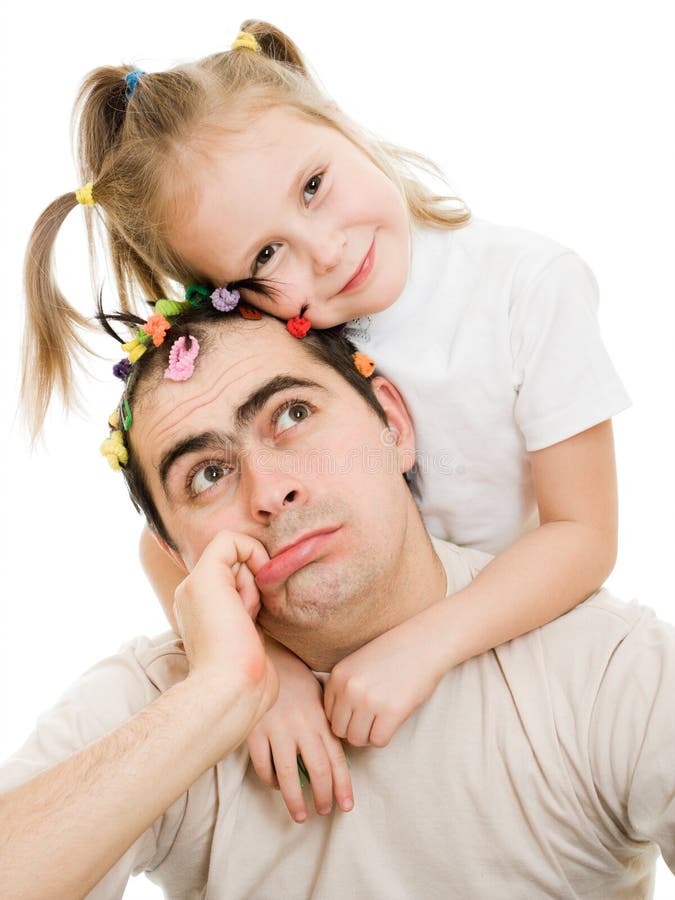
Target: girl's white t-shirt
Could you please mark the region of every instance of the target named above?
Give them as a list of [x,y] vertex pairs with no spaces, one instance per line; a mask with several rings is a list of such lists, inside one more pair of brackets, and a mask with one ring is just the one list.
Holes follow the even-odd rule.
[[344,333],[364,352],[376,360],[377,372],[390,378],[402,392],[415,423],[421,511],[431,535],[496,554],[539,523],[529,454],[571,437],[611,417],[631,404],[603,344],[597,320],[598,291],[593,273],[575,253],[549,239],[525,231],[474,221],[458,230],[415,229],[412,234],[410,275],[402,296],[387,310],[352,321]]

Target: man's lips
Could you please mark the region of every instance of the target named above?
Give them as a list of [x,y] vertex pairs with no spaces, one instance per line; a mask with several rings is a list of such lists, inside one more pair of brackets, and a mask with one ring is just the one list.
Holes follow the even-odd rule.
[[352,277],[343,287],[340,292],[341,294],[353,291],[359,288],[368,278],[373,268],[375,255],[375,243],[374,238],[369,249],[362,261],[359,267]]
[[261,590],[277,585],[285,581],[296,571],[314,560],[331,540],[332,536],[339,530],[340,526],[317,530],[306,534],[293,542],[282,547],[258,572],[256,578],[256,583]]

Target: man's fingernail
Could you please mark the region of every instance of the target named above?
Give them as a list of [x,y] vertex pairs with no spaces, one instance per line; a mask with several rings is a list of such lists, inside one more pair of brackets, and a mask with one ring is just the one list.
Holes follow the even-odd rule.
[[348,798],[343,801],[341,809],[342,808],[343,811],[349,811],[353,808],[354,804],[352,798]]
[[306,813],[302,812],[299,812],[294,815],[294,819],[297,823],[301,823],[305,821],[306,819]]

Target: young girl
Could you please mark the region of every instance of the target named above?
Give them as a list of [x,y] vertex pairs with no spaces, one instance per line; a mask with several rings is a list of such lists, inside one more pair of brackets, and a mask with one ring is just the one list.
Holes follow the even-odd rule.
[[[139,292],[150,298],[176,295],[176,283],[236,288],[247,302],[304,327],[327,328],[348,323],[348,334],[403,391],[415,419],[419,447],[420,507],[431,534],[497,555],[470,586],[344,659],[327,679],[322,701],[334,735],[353,744],[383,746],[452,666],[563,614],[593,592],[613,569],[618,516],[610,418],[629,402],[601,343],[595,318],[596,292],[592,274],[570,250],[532,234],[472,221],[464,206],[434,193],[415,173],[424,160],[372,138],[352,122],[316,87],[292,41],[266,23],[248,21],[230,51],[167,72],[146,74],[126,68],[97,69],[84,84],[80,100],[80,156],[84,188],[56,199],[37,223],[27,258],[28,307],[26,374],[24,396],[38,428],[55,384],[71,396],[71,362],[83,321],[60,293],[52,277],[51,254],[57,229],[78,202],[85,207],[89,229],[99,220],[107,239],[122,303],[130,307]],[[282,683],[281,700],[248,738],[253,762],[263,781],[280,786],[292,815],[301,822],[307,814],[294,767],[297,754],[310,772],[317,810],[329,811],[331,789],[343,809],[352,808],[351,790],[342,755],[326,724],[316,680],[288,652],[275,648]],[[169,613],[175,584],[180,578],[146,535],[142,548],[149,575]]]

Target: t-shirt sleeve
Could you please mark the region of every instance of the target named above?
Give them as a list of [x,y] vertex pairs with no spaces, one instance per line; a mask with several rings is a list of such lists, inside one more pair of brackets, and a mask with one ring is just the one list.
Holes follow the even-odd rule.
[[616,648],[607,666],[597,694],[590,726],[589,749],[594,781],[602,806],[623,831],[627,839],[638,844],[651,840],[658,845],[668,866],[675,872],[675,628],[657,620],[650,611],[646,611]]
[[563,251],[539,267],[523,261],[516,274],[509,316],[514,385],[517,393],[514,414],[529,451],[538,450],[566,439],[610,418],[630,405],[630,401],[602,342],[597,317],[598,296],[595,278],[585,263],[572,251]]
[[[20,749],[0,766],[0,794],[9,791],[71,756],[83,748],[121,725],[158,696],[159,692],[147,677],[137,658],[134,647],[130,646],[119,654],[103,661],[88,671],[73,684],[54,707],[40,716],[32,733]],[[96,900],[112,900],[122,896],[130,875],[155,868],[169,852],[183,818],[187,799],[184,795],[176,801],[131,847],[87,896]]]

